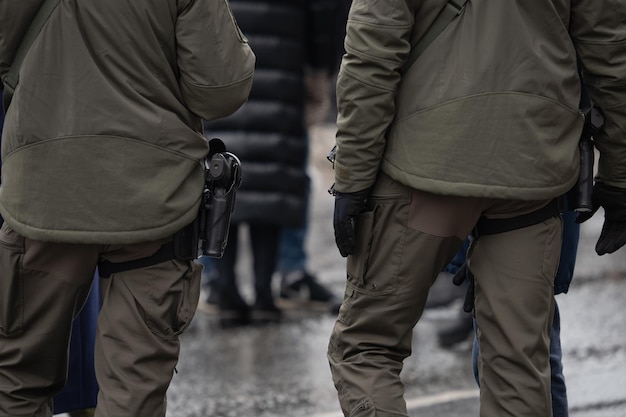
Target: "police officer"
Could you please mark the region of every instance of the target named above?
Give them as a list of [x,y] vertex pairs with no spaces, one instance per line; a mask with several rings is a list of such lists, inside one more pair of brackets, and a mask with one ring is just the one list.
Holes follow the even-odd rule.
[[577,181],[579,166],[578,144],[584,120],[577,107],[581,93],[576,59],[580,59],[591,100],[604,111],[605,124],[595,137],[600,159],[594,192],[595,208],[603,206],[607,217],[596,249],[599,254],[612,253],[626,243],[626,17],[626,3],[609,0],[547,1],[541,4],[520,0],[487,1],[353,0],[347,25],[346,48],[337,84],[338,110],[337,150],[335,160],[335,238],[341,254],[347,257],[347,282],[345,296],[329,343],[328,356],[343,412],[347,416],[407,416],[400,375],[403,360],[411,354],[412,330],[422,314],[431,283],[456,253],[469,233],[475,235],[468,256],[470,269],[475,278],[475,308],[481,352],[480,377],[482,417],[525,416],[551,416],[549,334],[554,308],[553,281],[558,264],[562,227],[556,198],[568,192]]
[[[19,82],[7,111],[2,139],[2,183],[0,189],[0,211],[5,221],[0,232],[0,416],[51,416],[51,396],[63,387],[67,369],[67,352],[72,321],[85,301],[97,264],[101,265],[103,303],[96,336],[95,367],[100,389],[96,415],[122,417],[165,416],[165,396],[179,356],[179,336],[189,325],[198,301],[201,268],[175,250],[174,235],[196,218],[204,182],[203,159],[210,150],[202,134],[201,120],[221,118],[237,110],[250,94],[255,58],[224,1],[194,0],[75,1],[60,0],[42,25],[20,66]],[[20,44],[38,9],[51,5],[50,0],[8,0],[0,4],[0,75],[4,83]]]

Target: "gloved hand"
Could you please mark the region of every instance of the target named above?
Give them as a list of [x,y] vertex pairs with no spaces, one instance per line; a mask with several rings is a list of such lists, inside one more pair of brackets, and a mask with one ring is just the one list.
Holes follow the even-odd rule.
[[466,279],[469,281],[465,297],[463,306],[463,310],[468,313],[472,312],[474,308],[474,296],[475,292],[474,287],[474,277],[472,273],[469,269],[466,261],[463,264],[454,275],[452,279],[453,284],[457,286],[461,286]]
[[347,193],[335,192],[335,197],[334,216],[333,223],[334,227],[336,243],[342,257],[346,257],[350,254],[353,254],[355,249],[355,242],[354,217],[355,217],[366,210],[366,201],[370,193],[370,189],[366,189],[361,191],[352,193]]
[[603,207],[605,212],[605,219],[600,236],[597,242],[595,249],[598,255],[610,254],[621,248],[626,242],[626,189],[610,186],[599,182],[594,185],[592,195],[593,208],[591,212],[587,213],[579,213],[576,220],[577,223],[581,223],[591,218],[600,207]]

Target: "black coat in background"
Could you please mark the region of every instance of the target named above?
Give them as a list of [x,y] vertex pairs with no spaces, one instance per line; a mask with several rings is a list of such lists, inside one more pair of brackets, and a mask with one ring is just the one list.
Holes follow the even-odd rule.
[[231,7],[238,23],[257,57],[253,86],[248,102],[230,117],[205,124],[206,138],[219,137],[224,141],[229,151],[235,153],[242,162],[243,181],[237,196],[233,223],[246,222],[270,223],[286,227],[303,227],[306,220],[309,181],[306,171],[308,152],[308,141],[304,110],[306,94],[304,82],[305,71],[314,70],[332,73],[336,58],[334,46],[336,7],[334,0],[230,0]]

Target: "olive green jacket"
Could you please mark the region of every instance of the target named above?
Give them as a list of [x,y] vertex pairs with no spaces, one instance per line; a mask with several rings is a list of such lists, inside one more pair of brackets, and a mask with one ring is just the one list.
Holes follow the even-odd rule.
[[[200,0],[122,0],[88,1],[62,0],[32,46],[21,67],[19,83],[6,117],[2,139],[2,174],[0,192],[0,213],[13,229],[29,238],[46,241],[109,244],[125,244],[164,238],[191,222],[197,214],[203,183],[202,160],[209,150],[202,133],[201,119],[210,120],[230,115],[245,102],[251,87],[255,58],[233,17],[226,1]],[[4,79],[20,40],[42,0],[3,0],[0,4],[0,75]]]
[[579,167],[578,142],[584,120],[579,111],[580,87],[576,59],[580,57],[591,98],[606,114],[606,128],[596,137],[601,156],[598,176],[609,185],[626,188],[626,3],[622,0],[552,0],[540,2],[525,0],[470,0],[463,13],[450,23],[409,69],[403,69],[410,54],[410,43],[424,34],[447,0],[354,0],[350,11],[345,42],[346,49],[337,83],[338,109],[337,154],[335,164],[336,191],[353,192],[371,187],[380,169],[395,179],[413,188],[440,194],[528,200],[552,198],[568,191],[576,181]]

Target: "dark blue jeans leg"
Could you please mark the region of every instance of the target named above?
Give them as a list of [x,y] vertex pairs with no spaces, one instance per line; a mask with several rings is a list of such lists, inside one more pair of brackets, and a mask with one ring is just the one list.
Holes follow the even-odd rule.
[[550,339],[551,388],[552,399],[553,417],[568,417],[568,404],[565,381],[563,373],[562,357],[562,353],[560,337],[560,318],[558,306],[555,302],[554,319]]
[[576,219],[577,213],[570,210],[565,210],[562,215],[563,223],[563,234],[562,243],[559,266],[555,277],[554,288],[555,295],[562,293],[567,293],[572,279],[575,266],[580,230],[580,225],[576,223]]
[[306,267],[307,255],[305,251],[305,242],[307,230],[305,226],[302,228],[283,228],[281,231],[277,267],[278,271],[282,274],[286,274],[293,271],[304,271]]

